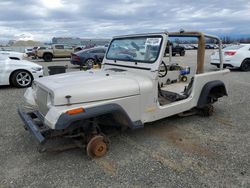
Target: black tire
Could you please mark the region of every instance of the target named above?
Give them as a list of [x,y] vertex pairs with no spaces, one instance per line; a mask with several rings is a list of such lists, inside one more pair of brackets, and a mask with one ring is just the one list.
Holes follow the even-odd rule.
[[95,60],[91,58],[90,58],[85,61],[85,65],[89,68],[93,68],[94,63],[95,65]]
[[28,72],[24,70],[19,70],[21,71],[17,71],[12,74],[10,78],[11,84],[16,87],[21,88],[30,87],[32,83],[33,79],[33,76]]
[[214,108],[212,104],[210,104],[206,105],[204,108],[200,109],[199,110],[199,115],[204,116],[202,117],[207,117],[212,116],[214,112]]
[[47,62],[51,62],[53,57],[53,55],[49,53],[45,53],[43,56],[44,61]]
[[182,82],[187,82],[188,79],[187,76],[182,76],[181,79]]
[[247,72],[245,71],[250,71],[250,59],[245,59],[242,63],[240,68],[241,70]]
[[176,56],[176,53],[172,53],[172,56]]
[[185,51],[184,50],[180,52],[180,56],[185,56]]

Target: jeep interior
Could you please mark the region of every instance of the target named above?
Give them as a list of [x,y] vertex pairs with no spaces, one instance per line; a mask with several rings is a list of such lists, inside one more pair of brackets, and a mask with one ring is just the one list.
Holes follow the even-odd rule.
[[[183,79],[182,81],[181,75],[181,71],[182,67],[172,61],[172,45],[173,45],[169,40],[166,46],[169,50],[169,58],[168,62],[166,62],[162,61],[159,68],[158,79],[159,79],[158,86],[158,100],[160,105],[165,105],[173,102],[182,100],[188,98],[191,93],[193,84],[194,77],[189,76],[189,79],[187,76],[184,81]],[[220,39],[219,41],[217,37],[211,36],[205,36],[201,33],[197,32],[186,32],[183,35],[180,31],[180,33],[169,33],[169,37],[194,37],[198,38],[197,62],[196,73],[196,74],[200,74],[204,72],[204,67],[205,45],[205,37],[211,38],[217,40],[220,44]],[[189,74],[190,72],[190,67],[189,69]]]

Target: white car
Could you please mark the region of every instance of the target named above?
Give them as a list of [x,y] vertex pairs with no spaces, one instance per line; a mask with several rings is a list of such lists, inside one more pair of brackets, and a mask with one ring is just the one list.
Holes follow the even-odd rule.
[[[224,67],[239,68],[243,71],[250,71],[250,44],[237,44],[239,45],[235,45],[229,46],[223,49],[224,65]],[[219,69],[219,54],[218,52],[214,52],[211,56],[211,65],[214,65],[218,67]]]
[[40,77],[43,77],[43,67],[32,62],[25,60],[14,60],[0,55],[0,85],[13,85],[13,86],[22,88],[31,86],[33,80]]
[[11,59],[20,60],[24,59],[28,57],[27,54],[18,52],[10,51],[0,51],[0,56],[3,57],[9,58]]

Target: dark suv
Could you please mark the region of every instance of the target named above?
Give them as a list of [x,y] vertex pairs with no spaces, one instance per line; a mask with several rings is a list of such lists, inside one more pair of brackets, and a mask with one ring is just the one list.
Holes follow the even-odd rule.
[[[185,48],[184,47],[179,45],[180,44],[174,43],[172,43],[172,56],[176,56],[174,55],[179,54],[180,56],[184,56],[185,54]],[[165,56],[167,54],[169,54],[169,49],[167,45],[165,52]]]

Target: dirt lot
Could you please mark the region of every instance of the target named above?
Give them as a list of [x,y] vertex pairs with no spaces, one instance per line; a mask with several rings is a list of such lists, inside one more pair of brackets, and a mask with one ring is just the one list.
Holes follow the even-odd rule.
[[[23,128],[23,124],[16,112],[17,107],[24,104],[23,96],[25,89],[19,89],[8,87],[0,87],[0,160],[1,164],[0,171],[0,187],[250,187],[250,87],[250,73],[234,70],[227,77],[229,83],[228,92],[229,96],[222,99],[215,105],[215,112],[213,116],[208,118],[198,116],[182,117],[171,117],[145,126],[145,128],[127,132],[111,138],[111,147],[107,155],[101,159],[91,160],[87,158],[85,151],[78,149],[56,153],[45,153],[41,154],[37,152],[37,145],[32,136]],[[69,65],[69,71],[77,71],[77,67],[71,65],[66,61],[56,60],[50,63],[34,60],[43,66],[54,65]],[[194,51],[188,51],[185,57],[174,57],[175,61],[183,60],[187,62],[195,59]],[[212,70],[216,69],[207,63],[206,70]],[[209,55],[212,51],[208,51],[205,61],[209,62]]]

